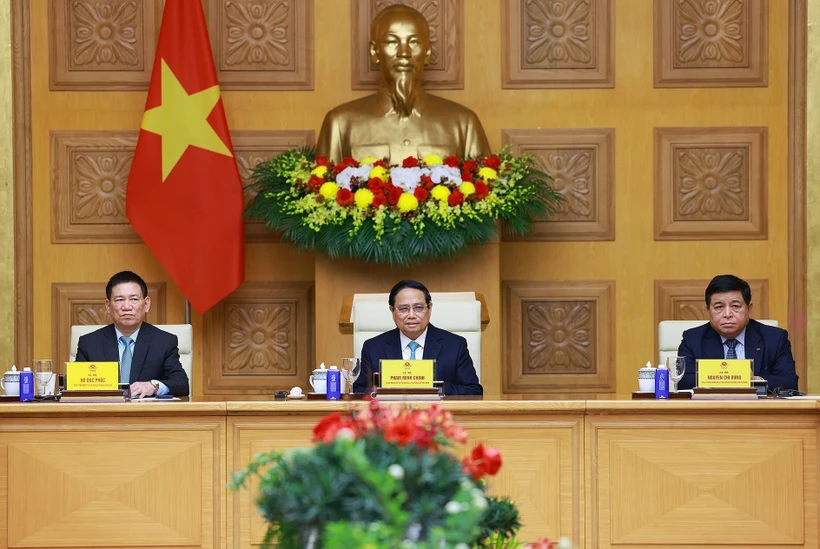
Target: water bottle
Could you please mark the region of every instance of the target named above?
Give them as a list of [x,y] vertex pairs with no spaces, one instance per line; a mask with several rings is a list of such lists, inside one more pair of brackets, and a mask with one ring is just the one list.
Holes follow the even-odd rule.
[[660,365],[656,370],[655,377],[655,395],[656,399],[669,399],[669,371],[665,365]]
[[34,400],[34,375],[30,367],[25,367],[23,371],[20,375],[20,402],[29,402]]
[[327,373],[327,391],[326,396],[328,400],[341,400],[341,373],[336,366],[331,366]]

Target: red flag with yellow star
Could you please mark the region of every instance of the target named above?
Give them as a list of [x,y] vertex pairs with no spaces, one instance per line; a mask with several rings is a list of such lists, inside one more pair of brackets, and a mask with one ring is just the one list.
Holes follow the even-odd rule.
[[127,186],[126,212],[131,224],[199,313],[206,311],[239,286],[244,278],[244,226],[242,218],[244,203],[241,179],[234,156],[212,56],[201,0],[168,0],[165,5],[151,81],[139,138]]

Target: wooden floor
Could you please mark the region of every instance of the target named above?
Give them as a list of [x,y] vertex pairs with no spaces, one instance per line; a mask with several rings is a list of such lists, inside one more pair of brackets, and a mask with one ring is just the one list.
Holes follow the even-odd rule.
[[[570,536],[578,548],[658,549],[672,547],[781,548],[818,547],[818,437],[820,433],[820,411],[815,400],[717,402],[665,401],[483,401],[443,402],[470,432],[470,444],[481,442],[501,449],[505,465],[491,483],[491,492],[513,497],[523,515],[522,540],[545,536]],[[256,452],[308,445],[312,425],[326,413],[359,404],[314,402],[249,402],[97,404],[0,404],[0,548],[51,547],[105,548],[120,547],[250,548],[259,544],[265,526],[253,508],[253,492],[228,493],[226,486],[229,473],[242,468]]]

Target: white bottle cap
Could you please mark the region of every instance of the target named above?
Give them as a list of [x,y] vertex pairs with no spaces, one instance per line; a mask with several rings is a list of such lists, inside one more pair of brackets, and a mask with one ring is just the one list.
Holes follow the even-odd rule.
[[30,372],[31,370],[31,368],[29,367],[24,367],[24,372]]
[[338,370],[338,367],[335,365],[331,365],[330,368],[330,370]]
[[661,369],[666,370],[667,369],[666,365],[662,364],[658,366],[658,369]]

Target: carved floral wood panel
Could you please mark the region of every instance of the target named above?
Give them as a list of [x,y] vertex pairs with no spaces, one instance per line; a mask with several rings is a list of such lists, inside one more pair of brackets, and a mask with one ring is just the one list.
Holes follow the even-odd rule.
[[613,3],[609,0],[502,0],[502,87],[507,88],[565,88],[614,87],[614,74]]
[[511,145],[513,154],[532,154],[536,159],[538,167],[553,178],[552,185],[565,199],[554,215],[545,220],[536,222],[533,233],[520,240],[614,240],[615,217],[614,202],[614,129],[514,129],[502,131],[502,142]]
[[655,0],[655,87],[726,87],[756,86],[763,87],[768,86],[768,0],[685,0],[679,1]]
[[314,353],[313,282],[246,282],[235,291],[206,313],[203,318],[203,332],[205,355],[203,361],[205,380],[203,387],[204,394],[269,394],[274,390],[290,388],[295,385],[304,386],[312,369],[312,358]]
[[162,3],[158,0],[49,0],[49,7],[49,66],[50,86],[52,90],[131,90],[146,89],[150,78],[162,8]]
[[378,65],[371,62],[369,53],[370,25],[377,13],[392,5],[401,4],[410,6],[422,13],[430,25],[431,61],[424,69],[424,85],[426,89],[464,89],[464,0],[358,0],[351,3],[352,31],[351,50],[352,62],[352,89],[376,89],[380,78]]
[[502,304],[503,322],[502,351],[504,359],[504,392],[524,393],[606,393],[615,391],[614,350],[615,319],[614,314],[614,281],[508,281],[502,283]]
[[655,128],[655,240],[730,239],[766,239],[768,232],[767,192],[768,130],[764,127],[721,127],[717,128]]
[[[52,356],[56,365],[68,361],[70,352],[70,330],[72,325],[85,325],[108,324],[112,321],[105,308],[105,282],[59,283],[52,283]],[[153,324],[164,324],[166,319],[166,282],[147,282],[148,295],[151,299],[151,307],[144,320]]]
[[252,89],[275,90],[312,90],[314,86],[314,71],[313,0],[233,0],[229,1],[207,0],[210,33],[219,82],[222,89],[231,90]]

